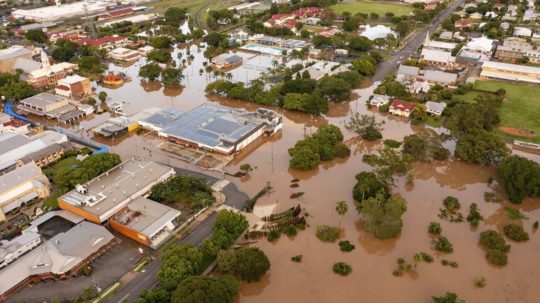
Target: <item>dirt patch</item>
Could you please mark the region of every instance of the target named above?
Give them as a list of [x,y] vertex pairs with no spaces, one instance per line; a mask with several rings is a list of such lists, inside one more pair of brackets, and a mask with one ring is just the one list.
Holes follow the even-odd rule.
[[528,137],[533,137],[536,135],[534,131],[526,129],[516,128],[504,126],[499,127],[499,129],[505,133],[517,136]]

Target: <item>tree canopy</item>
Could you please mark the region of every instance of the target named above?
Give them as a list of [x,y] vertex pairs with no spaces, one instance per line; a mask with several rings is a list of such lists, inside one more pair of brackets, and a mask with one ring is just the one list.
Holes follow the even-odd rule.
[[514,203],[521,203],[524,197],[532,197],[540,195],[540,165],[535,162],[519,156],[514,155],[506,158],[498,165],[498,172],[501,178],[501,182],[505,189],[510,201]]
[[405,203],[402,199],[395,197],[386,198],[381,192],[375,196],[364,200],[358,208],[363,224],[364,228],[367,232],[371,233],[378,239],[386,239],[393,238],[399,235],[403,224],[401,218],[406,209]]
[[219,251],[217,258],[218,271],[226,272],[237,275],[243,280],[250,282],[253,281],[257,281],[270,269],[270,263],[263,251],[256,247],[248,247],[235,250]]
[[442,146],[441,138],[435,131],[428,129],[422,129],[420,132],[410,135],[404,137],[403,146],[403,153],[412,156],[416,160],[421,161],[438,160],[440,161],[447,160],[450,154],[448,150]]
[[215,199],[212,195],[212,190],[204,181],[204,179],[200,179],[184,175],[182,176],[175,176],[164,182],[153,185],[149,198],[159,202],[168,203],[181,203],[195,210],[201,209],[214,203]]
[[377,122],[374,116],[365,115],[361,115],[356,111],[347,122],[346,127],[349,131],[352,131],[356,133],[362,137],[360,138],[370,141],[374,141],[382,138],[381,130],[383,130],[382,126],[385,122]]
[[146,79],[149,81],[154,81],[159,78],[160,74],[161,74],[161,70],[160,66],[156,63],[147,63],[147,64],[141,67],[139,71],[139,77]]
[[238,282],[234,277],[228,276],[216,277],[194,276],[186,279],[181,282],[171,296],[171,303],[223,303],[232,302],[232,299],[237,295],[239,288]]
[[482,129],[469,133],[467,133],[458,140],[456,146],[455,155],[462,160],[468,162],[483,165],[491,164],[501,160],[508,154],[508,150],[504,141],[497,134]]
[[80,162],[74,167],[64,167],[56,171],[53,178],[54,184],[63,190],[69,190],[73,188],[78,184],[83,184],[117,165],[121,163],[120,155],[109,153],[104,154],[92,155]]

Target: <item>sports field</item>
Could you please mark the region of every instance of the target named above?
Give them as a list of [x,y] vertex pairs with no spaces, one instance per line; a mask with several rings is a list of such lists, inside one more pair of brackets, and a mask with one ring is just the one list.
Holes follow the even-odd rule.
[[396,16],[407,15],[412,12],[412,7],[406,4],[371,1],[359,0],[361,1],[349,2],[342,2],[335,5],[331,6],[335,13],[340,14],[347,11],[353,15],[357,13],[366,13],[364,14],[376,13],[382,18],[388,12],[392,12]]

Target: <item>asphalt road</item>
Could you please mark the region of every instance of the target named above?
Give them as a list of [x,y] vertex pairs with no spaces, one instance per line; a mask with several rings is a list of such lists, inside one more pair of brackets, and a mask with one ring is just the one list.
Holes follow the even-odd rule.
[[[109,303],[131,302],[138,298],[143,291],[151,289],[157,285],[157,281],[156,277],[162,262],[161,256],[157,256],[145,269],[145,271],[137,273],[115,293],[104,302]],[[212,234],[212,230],[216,220],[217,214],[212,213],[195,227],[184,237],[176,242],[183,243],[189,242],[195,246],[199,246],[202,242]],[[224,204],[235,208],[240,209],[248,197],[245,193],[239,191],[232,182],[223,188],[222,193],[226,196]],[[205,178],[208,185],[211,185],[220,180],[218,178],[201,173],[181,168],[175,167],[175,170],[178,175],[187,175],[199,178]]]
[[438,29],[442,22],[456,10],[458,6],[462,5],[466,0],[456,0],[433,19],[430,26],[420,31],[415,32],[408,40],[406,46],[392,54],[392,56],[387,60],[380,63],[376,72],[372,78],[373,82],[383,81],[386,76],[397,70],[400,61],[414,54],[423,43],[428,32],[432,33]]

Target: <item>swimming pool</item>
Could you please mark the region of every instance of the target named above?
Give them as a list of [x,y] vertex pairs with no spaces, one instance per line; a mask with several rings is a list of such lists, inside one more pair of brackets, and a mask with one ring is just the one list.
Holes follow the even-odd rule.
[[252,44],[248,44],[239,48],[241,49],[248,50],[257,52],[265,54],[268,54],[276,56],[281,56],[284,49],[284,48],[275,47]]

